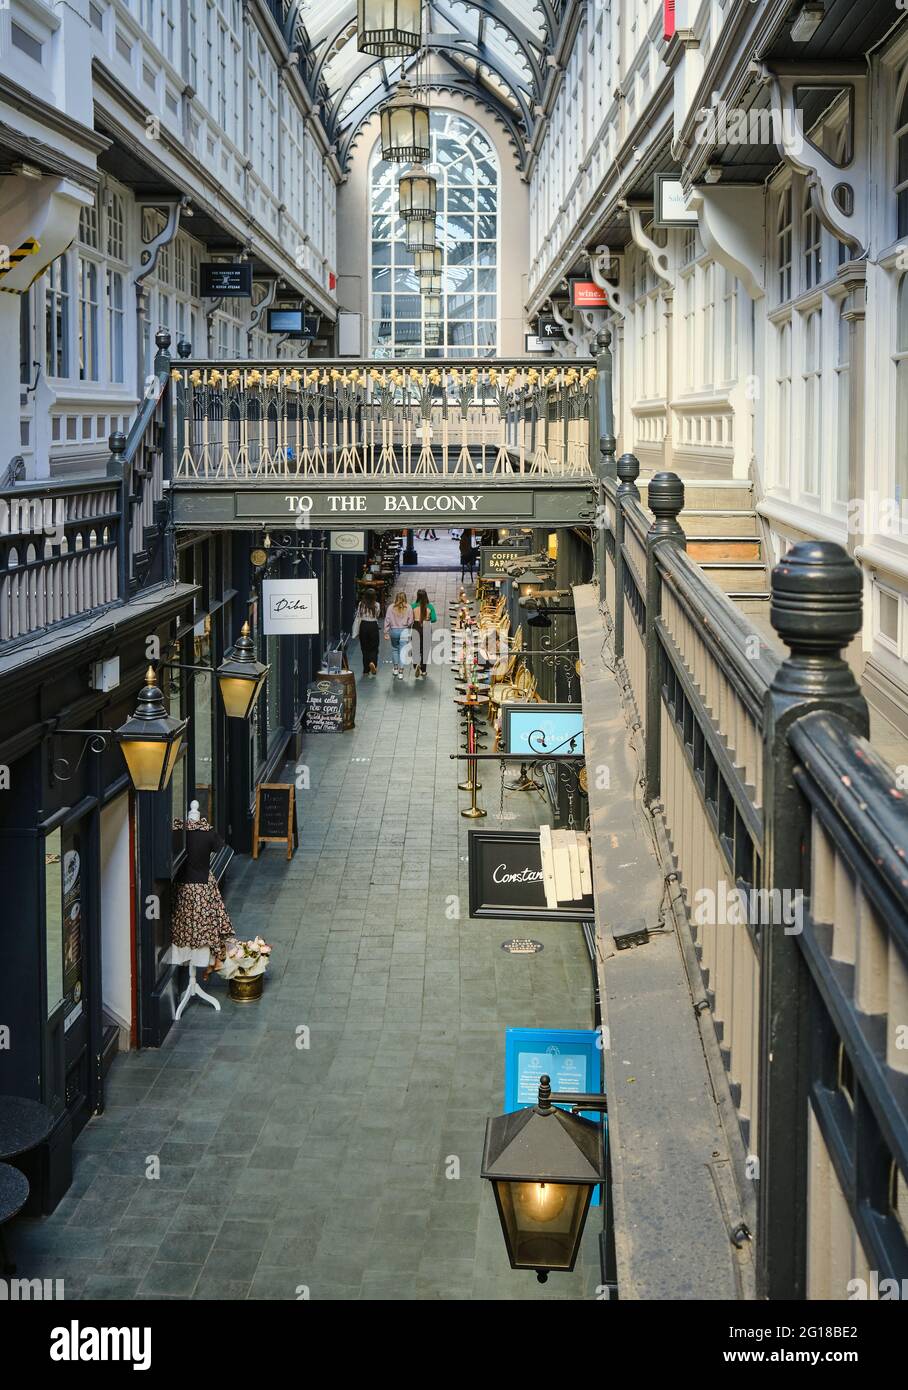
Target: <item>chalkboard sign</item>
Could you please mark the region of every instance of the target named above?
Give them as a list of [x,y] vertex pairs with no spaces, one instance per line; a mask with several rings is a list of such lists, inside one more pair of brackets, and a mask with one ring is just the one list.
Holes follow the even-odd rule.
[[310,733],[331,733],[342,732],[349,726],[343,687],[336,681],[318,680],[308,685],[306,699],[305,727]]
[[298,845],[298,832],[296,812],[295,787],[291,784],[259,784],[256,789],[256,801],[253,832],[253,859],[257,858],[262,843],[277,842],[286,843],[288,861],[292,856],[293,851]]
[[469,914],[471,918],[492,918],[558,921],[579,921],[593,918],[595,914],[592,894],[554,908],[548,908],[544,883],[539,831],[469,830]]

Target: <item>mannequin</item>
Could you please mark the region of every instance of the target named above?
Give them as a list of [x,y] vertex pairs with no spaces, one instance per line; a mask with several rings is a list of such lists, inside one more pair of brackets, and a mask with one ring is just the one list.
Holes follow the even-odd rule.
[[[208,966],[203,978],[208,980],[212,970],[220,969],[227,951],[227,942],[235,933],[210,866],[211,856],[225,845],[217,831],[199,813],[199,802],[192,801],[186,821],[174,820],[174,830],[186,830],[186,861],[174,890],[174,908],[171,922],[172,960],[180,965],[189,964],[190,985],[177,1016],[192,994],[202,994],[195,982],[196,965]],[[204,995],[214,1005],[218,1002]]]

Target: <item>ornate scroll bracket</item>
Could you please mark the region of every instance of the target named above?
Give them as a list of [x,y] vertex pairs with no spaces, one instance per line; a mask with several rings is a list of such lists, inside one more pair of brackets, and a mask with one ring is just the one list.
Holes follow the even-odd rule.
[[687,201],[687,207],[697,212],[700,237],[708,254],[739,279],[753,301],[764,297],[763,270],[764,194],[762,187],[738,185],[695,186]]
[[673,288],[674,282],[671,273],[668,249],[661,247],[643,231],[642,209],[627,205],[632,238],[635,244],[645,252],[656,274]]
[[[763,76],[770,82],[778,148],[788,165],[811,180],[818,215],[825,228],[837,238],[857,246],[860,255],[867,250],[869,241],[868,200],[866,196],[868,160],[867,76],[849,70],[848,75],[837,75],[833,70],[825,80],[811,74],[809,78],[795,71],[774,71],[764,65]],[[831,85],[850,89],[853,149],[852,158],[848,166],[839,166],[806,137],[803,127],[803,117],[796,104],[797,91],[806,87]]]
[[590,273],[594,283],[608,294],[610,308],[617,317],[624,319],[627,313],[623,289],[618,285],[606,278],[605,272],[613,258],[613,254],[608,246],[599,246],[592,252],[588,253]]
[[139,268],[133,278],[137,291],[141,291],[145,279],[155,271],[161,249],[173,241],[179,229],[181,214],[186,198],[171,200],[149,199],[140,201],[139,208],[154,207],[167,212],[167,220],[163,229],[150,241],[144,244],[140,254]]
[[277,294],[278,280],[276,276],[271,280],[266,294],[258,304],[251,310],[250,321],[247,331],[247,350],[250,356],[252,355],[252,339],[254,331],[261,325],[269,307],[273,304]]
[[571,345],[578,356],[588,355],[588,344],[589,324],[582,327],[583,319],[576,311],[571,311],[570,317],[565,316],[560,310],[556,301],[552,300],[551,305],[552,314],[558,324],[563,328],[567,342]]

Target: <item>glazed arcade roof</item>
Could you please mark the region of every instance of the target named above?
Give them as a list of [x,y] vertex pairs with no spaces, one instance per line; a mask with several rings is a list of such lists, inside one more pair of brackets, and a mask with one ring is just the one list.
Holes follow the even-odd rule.
[[[508,129],[521,162],[534,135],[537,107],[541,102],[549,73],[545,57],[554,51],[565,12],[572,7],[564,0],[424,0],[424,51],[433,56],[432,66],[419,69],[432,91],[459,91],[474,98],[500,119]],[[305,57],[309,82],[322,107],[326,127],[336,143],[341,164],[345,164],[353,141],[362,125],[392,91],[403,72],[412,76],[415,58],[381,60],[358,52],[356,38],[356,0],[284,0],[287,23]]]

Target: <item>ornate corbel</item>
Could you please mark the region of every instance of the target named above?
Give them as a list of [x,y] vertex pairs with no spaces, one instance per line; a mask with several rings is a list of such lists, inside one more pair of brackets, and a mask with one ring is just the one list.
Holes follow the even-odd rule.
[[645,252],[656,274],[673,288],[674,283],[670,268],[668,249],[661,247],[643,231],[642,209],[626,204],[633,243]]
[[167,212],[167,220],[161,232],[149,242],[144,244],[140,254],[139,268],[133,276],[133,282],[137,291],[141,293],[144,280],[155,271],[161,249],[171,243],[175,238],[179,229],[181,213],[189,200],[185,197],[173,200],[161,199],[139,199],[138,208],[153,207]]
[[[773,130],[780,153],[790,166],[810,180],[819,219],[827,230],[838,239],[856,246],[859,254],[866,253],[869,244],[868,201],[866,195],[868,151],[867,76],[851,69],[844,75],[831,70],[829,76],[823,79],[788,69],[774,70],[763,65],[763,77],[771,83]],[[840,167],[807,138],[796,102],[797,88],[840,85],[851,89],[853,150],[850,165]],[[846,211],[836,197],[846,191]]]
[[624,294],[620,286],[606,279],[605,271],[613,258],[613,254],[608,246],[599,246],[592,252],[588,252],[589,267],[592,280],[597,286],[605,291],[609,298],[609,307],[616,316],[622,319],[626,317],[627,310],[625,306]]
[[278,280],[276,276],[270,281],[266,295],[256,306],[251,309],[249,326],[247,328],[247,352],[251,357],[252,351],[252,336],[254,332],[260,325],[267,312],[268,308],[273,304],[277,294]]
[[763,280],[765,203],[763,187],[737,185],[696,186],[688,198],[687,207],[697,212],[699,233],[706,252],[739,280],[753,301],[765,296]]
[[561,313],[556,302],[552,299],[551,304],[552,314],[556,321],[564,330],[566,339],[572,346],[576,355],[588,355],[588,345],[587,336],[578,324],[576,311],[571,310],[571,316],[567,317]]

